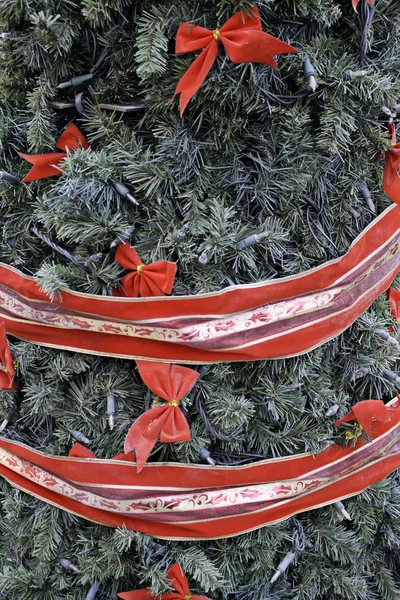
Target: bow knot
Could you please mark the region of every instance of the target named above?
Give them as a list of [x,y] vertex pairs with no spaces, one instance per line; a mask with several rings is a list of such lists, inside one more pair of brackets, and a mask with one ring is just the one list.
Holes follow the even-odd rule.
[[164,260],[158,261],[148,264],[143,263],[135,249],[125,242],[118,245],[114,261],[119,264],[125,269],[131,271],[122,278],[121,285],[122,291],[116,288],[112,291],[114,296],[125,296],[136,297],[140,295],[141,297],[160,296],[166,295],[172,292],[176,270],[176,263]]
[[33,166],[26,176],[22,179],[22,183],[33,181],[61,174],[63,170],[59,167],[61,160],[67,157],[67,152],[75,151],[78,147],[89,148],[86,139],[75,124],[71,123],[64,131],[56,143],[56,148],[63,152],[52,152],[44,154],[30,155],[19,152],[20,157],[31,163]]
[[193,62],[178,82],[174,96],[180,93],[180,114],[182,115],[189,101],[201,86],[215,61],[217,56],[220,42],[222,43],[228,56],[233,63],[241,63],[258,62],[267,64],[276,70],[277,66],[273,56],[285,53],[297,53],[298,51],[290,45],[262,31],[261,22],[257,7],[253,6],[245,12],[241,11],[232,16],[221,28],[212,30],[199,26],[194,26],[188,23],[180,23],[176,38],[176,54],[182,54],[202,49],[201,53]]
[[158,396],[153,406],[136,420],[129,430],[124,443],[124,453],[135,451],[138,473],[142,470],[145,463],[158,439],[162,442],[175,442],[190,441],[191,437],[187,421],[179,406],[180,401],[192,388],[199,377],[199,373],[191,369],[174,365],[136,360],[140,376],[149,389]]
[[[220,42],[220,31],[219,29],[215,29],[214,31],[213,29],[213,33],[214,39],[218,42]],[[186,599],[187,598],[183,599],[186,600]]]
[[347,430],[345,434],[345,438],[348,442],[349,441],[353,439],[357,439],[362,436],[363,431],[363,427],[361,425],[358,421],[355,421],[353,430]]

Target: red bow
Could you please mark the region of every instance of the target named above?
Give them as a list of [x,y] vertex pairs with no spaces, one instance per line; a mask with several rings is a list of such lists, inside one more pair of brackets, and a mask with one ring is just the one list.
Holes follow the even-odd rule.
[[176,39],[176,54],[183,54],[204,48],[203,52],[198,56],[178,82],[174,96],[181,92],[180,103],[180,114],[182,115],[189,101],[200,87],[211,68],[218,54],[219,42],[222,43],[230,59],[235,63],[261,62],[269,65],[275,69],[277,68],[273,55],[288,53],[298,53],[298,51],[290,45],[262,31],[261,22],[257,7],[254,6],[246,12],[241,11],[232,16],[221,28],[213,31],[187,23],[182,23],[179,27]]
[[[76,442],[70,450],[68,454],[69,457],[88,458],[97,458],[95,454],[91,450],[77,442]],[[110,460],[120,460],[130,462],[134,462],[134,459],[132,453],[127,454],[123,453],[115,456]]]
[[400,290],[398,290],[394,288],[390,288],[388,292],[388,298],[390,306],[392,316],[396,319],[400,319]]
[[[171,581],[171,586],[176,592],[168,592],[161,595],[161,600],[210,600],[204,596],[194,595],[191,594],[187,579],[180,566],[179,563],[175,563],[166,573]],[[123,600],[153,600],[156,598],[149,589],[143,589],[116,594],[117,596]]]
[[62,159],[67,158],[67,150],[72,151],[77,149],[80,145],[87,150],[89,146],[84,136],[77,127],[72,122],[64,131],[56,143],[56,147],[64,152],[52,152],[45,154],[30,155],[22,153],[18,153],[22,158],[34,165],[26,176],[22,179],[22,183],[38,180],[56,175],[60,175],[62,171],[58,167]]
[[389,124],[389,133],[392,143],[392,147],[385,154],[385,165],[383,175],[383,186],[386,193],[392,201],[400,205],[400,178],[398,172],[400,164],[400,144],[396,143],[396,132],[394,123]]
[[390,421],[388,410],[383,401],[379,400],[365,400],[367,401],[362,401],[355,404],[350,412],[339,420],[335,422],[335,426],[339,426],[340,424],[354,420],[357,420],[360,424],[365,433],[369,436],[372,432],[373,425],[373,421],[377,421],[383,423]]
[[[352,5],[355,12],[359,12],[357,10],[358,3],[359,5],[360,0],[352,0]],[[372,8],[374,5],[374,0],[367,0],[367,4]]]
[[121,281],[122,287],[122,291],[116,288],[112,291],[114,296],[125,296],[136,297],[140,295],[141,297],[160,296],[166,295],[172,292],[176,270],[176,263],[163,260],[154,262],[147,265],[143,264],[138,254],[135,249],[126,242],[119,244],[115,256],[115,262],[119,263],[124,269],[131,270]]
[[189,368],[163,363],[154,363],[140,360],[136,361],[140,375],[144,382],[149,388],[163,403],[148,410],[137,419],[128,432],[124,445],[124,452],[135,451],[138,473],[142,470],[145,463],[158,438],[164,443],[190,441],[191,437],[189,427],[184,415],[179,407],[179,402],[191,389],[199,377],[199,373]]
[[0,389],[9,390],[16,390],[18,387],[14,380],[15,374],[14,363],[11,352],[6,335],[6,331],[4,323],[0,323]]

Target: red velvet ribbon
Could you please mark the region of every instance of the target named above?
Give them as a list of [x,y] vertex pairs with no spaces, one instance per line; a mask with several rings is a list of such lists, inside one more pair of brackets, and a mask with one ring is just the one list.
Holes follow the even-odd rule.
[[[164,593],[160,596],[160,600],[210,600],[203,596],[195,595],[191,594],[187,579],[179,563],[175,563],[166,573],[171,581],[171,587],[176,591]],[[152,594],[150,589],[141,589],[129,592],[119,593],[116,595],[123,600],[155,600],[157,597]]]
[[389,288],[388,294],[388,298],[390,306],[392,316],[396,319],[400,319],[400,290],[398,290],[394,288]]
[[135,451],[137,466],[137,472],[141,471],[158,438],[164,443],[190,441],[191,437],[187,421],[179,406],[180,401],[192,388],[199,377],[199,373],[189,368],[163,363],[156,364],[146,361],[136,361],[140,375],[144,382],[156,396],[166,402],[148,410],[137,419],[128,432],[124,445],[124,452]]
[[148,264],[143,264],[136,250],[126,242],[119,244],[115,256],[115,261],[125,269],[132,271],[122,278],[121,285],[122,290],[116,288],[112,291],[114,296],[145,297],[170,295],[172,291],[176,270],[176,263],[164,260],[158,261]]
[[14,362],[6,335],[6,329],[4,323],[0,323],[0,389],[9,390],[16,390],[18,387],[14,380],[15,376]]
[[[358,5],[360,1],[361,0],[352,0],[352,5],[355,12],[359,12],[357,10]],[[374,0],[366,0],[368,5],[372,8],[374,5]]]
[[64,131],[56,143],[56,147],[63,152],[53,152],[42,154],[32,155],[21,153],[19,155],[33,165],[33,166],[26,176],[22,179],[22,183],[25,183],[61,174],[62,172],[59,167],[61,160],[67,157],[67,151],[71,152],[75,150],[80,146],[87,149],[89,146],[84,136],[80,131],[75,124],[71,123]]
[[335,426],[339,426],[340,424],[354,420],[358,421],[367,436],[370,436],[373,430],[374,422],[387,423],[390,421],[390,415],[388,409],[382,400],[367,400],[356,403],[348,414],[335,422]]
[[176,40],[176,54],[183,54],[204,48],[178,82],[174,96],[180,93],[180,112],[181,116],[190,100],[203,83],[217,56],[220,41],[232,62],[237,63],[259,62],[267,64],[276,69],[278,65],[272,56],[285,53],[298,53],[298,51],[290,45],[262,31],[261,22],[257,7],[253,7],[247,11],[240,11],[233,16],[219,29],[214,31],[187,23],[181,23],[178,30]]
[[383,186],[386,193],[392,201],[400,205],[400,178],[398,172],[400,165],[400,143],[396,143],[396,131],[394,123],[389,124],[389,135],[392,142],[392,146],[385,154],[385,163],[383,175]]
[[[95,459],[97,458],[96,454],[86,447],[77,442],[76,442],[70,450],[68,454],[69,457],[82,458],[91,458]],[[110,460],[118,460],[130,462],[134,462],[134,458],[131,452],[127,454],[122,453],[115,456]]]

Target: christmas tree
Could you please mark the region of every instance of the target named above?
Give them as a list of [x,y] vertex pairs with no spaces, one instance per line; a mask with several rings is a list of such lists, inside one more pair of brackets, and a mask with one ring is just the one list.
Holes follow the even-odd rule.
[[[141,0],[0,0],[0,169],[4,172],[0,186],[0,261],[39,279],[43,291],[54,300],[63,287],[90,294],[111,295],[127,272],[114,260],[117,244],[128,241],[146,264],[162,259],[178,263],[172,295],[211,293],[230,286],[295,275],[344,255],[356,237],[392,203],[382,189],[383,154],[390,148],[387,125],[395,123],[400,93],[400,14],[397,0],[359,1],[356,12],[350,0],[261,0],[256,3],[264,31],[299,51],[275,55],[278,70],[259,62],[233,62],[222,47],[204,81],[180,115],[176,86],[199,52],[176,55],[175,42],[179,25],[185,22],[207,28],[218,37],[221,26],[238,11],[251,11],[253,3],[246,0]],[[160,540],[138,532],[94,524],[23,493],[1,478],[0,597],[10,600],[114,599],[119,591],[150,587],[155,595],[169,590],[168,568],[178,560],[193,590],[216,600],[400,599],[400,479],[396,472],[345,503],[351,522],[332,504],[233,538],[191,542]],[[395,367],[399,356],[398,330],[384,293],[343,334],[304,355],[283,359],[195,365],[202,376],[183,402],[193,439],[181,444],[156,444],[150,462],[202,463],[205,459],[228,465],[322,450],[338,436],[333,423],[361,399],[391,400],[400,386]],[[9,336],[10,345],[17,368],[18,391],[1,391],[2,435],[52,455],[66,455],[76,439],[84,437],[99,458],[109,458],[122,452],[125,437],[132,422],[150,406],[153,396],[140,377],[134,361],[44,347]],[[31,166],[17,154],[55,153],[60,135],[72,121],[89,142],[68,149],[55,171],[60,175],[21,184]],[[270,583],[281,560],[292,550],[295,557],[284,574]]]

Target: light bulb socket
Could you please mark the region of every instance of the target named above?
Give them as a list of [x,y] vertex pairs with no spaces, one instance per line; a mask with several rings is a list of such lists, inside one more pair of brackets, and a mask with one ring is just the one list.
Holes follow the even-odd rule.
[[77,441],[87,445],[90,444],[90,440],[82,433],[80,431],[73,429],[69,431],[70,432],[73,438]]
[[86,85],[90,83],[94,78],[94,75],[91,73],[86,73],[88,74],[84,74],[72,77],[69,81],[60,83],[58,86],[58,89],[65,89],[70,87],[74,87],[82,85]]
[[95,600],[97,593],[100,587],[100,582],[98,581],[96,581],[91,587],[88,592],[85,598],[85,600]]
[[209,261],[208,258],[208,256],[204,253],[202,253],[198,258],[198,265],[203,268],[207,266]]
[[120,197],[124,199],[129,201],[136,206],[140,205],[139,204],[139,203],[126,186],[122,183],[115,180],[111,180],[110,183],[111,187],[115,190]]
[[4,171],[0,171],[0,181],[4,181],[8,183],[20,183],[21,181],[21,179],[20,178],[9,173]]

